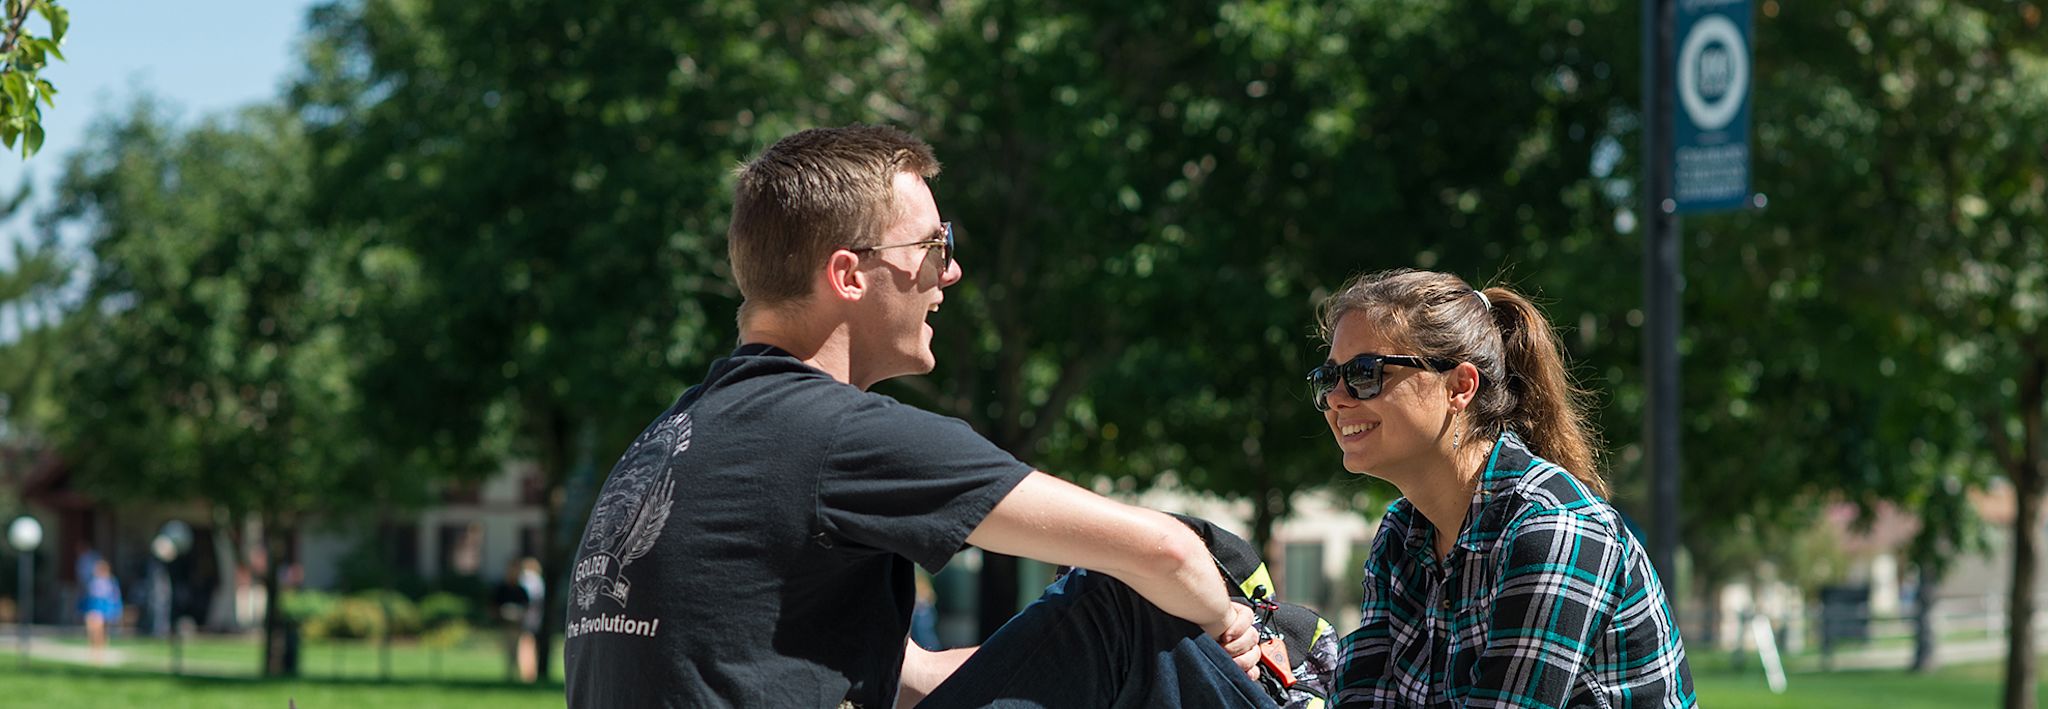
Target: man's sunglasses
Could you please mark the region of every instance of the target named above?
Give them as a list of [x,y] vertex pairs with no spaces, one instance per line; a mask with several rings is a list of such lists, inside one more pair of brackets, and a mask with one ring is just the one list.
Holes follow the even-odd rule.
[[942,259],[939,271],[942,277],[952,266],[955,243],[953,223],[949,221],[941,224],[943,235],[920,241],[910,243],[849,249],[853,253],[861,254],[888,249],[916,247],[939,248]]
[[1328,411],[1328,395],[1342,382],[1349,397],[1360,401],[1369,400],[1379,395],[1385,379],[1384,369],[1388,364],[1441,372],[1447,371],[1458,366],[1458,361],[1444,358],[1400,355],[1361,354],[1344,363],[1328,362],[1311,370],[1307,376],[1315,406],[1320,411]]

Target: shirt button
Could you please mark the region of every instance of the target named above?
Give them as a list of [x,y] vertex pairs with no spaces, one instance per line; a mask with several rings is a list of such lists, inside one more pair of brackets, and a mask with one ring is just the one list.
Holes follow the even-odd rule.
[[827,533],[820,532],[814,535],[813,540],[820,547],[826,549],[832,549],[834,545]]
[[1441,606],[1443,610],[1448,611],[1452,609],[1453,603],[1453,598],[1447,595],[1441,599]]

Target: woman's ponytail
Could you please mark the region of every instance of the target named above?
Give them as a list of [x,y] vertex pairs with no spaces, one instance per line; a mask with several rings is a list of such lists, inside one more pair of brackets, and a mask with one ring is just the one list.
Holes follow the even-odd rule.
[[1506,376],[1503,384],[1510,402],[1500,427],[1517,432],[1536,454],[1557,464],[1573,474],[1597,496],[1608,497],[1608,487],[1599,467],[1597,434],[1587,419],[1582,401],[1591,395],[1571,381],[1563,348],[1549,322],[1535,304],[1506,287],[1493,287],[1483,291],[1501,336],[1501,356]]

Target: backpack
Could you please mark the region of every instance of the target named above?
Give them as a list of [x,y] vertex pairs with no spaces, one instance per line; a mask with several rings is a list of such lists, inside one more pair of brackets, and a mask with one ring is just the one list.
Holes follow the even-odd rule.
[[1248,604],[1254,609],[1254,626],[1260,634],[1262,657],[1259,683],[1282,709],[1323,709],[1335,689],[1340,652],[1333,627],[1315,611],[1301,605],[1279,601],[1276,587],[1256,548],[1247,540],[1204,519],[1182,514],[1170,513],[1192,529],[1208,547],[1233,599]]

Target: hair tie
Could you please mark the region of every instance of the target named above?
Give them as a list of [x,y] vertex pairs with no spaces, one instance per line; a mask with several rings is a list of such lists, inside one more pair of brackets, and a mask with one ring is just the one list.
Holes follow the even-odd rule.
[[1491,303],[1489,298],[1481,291],[1477,289],[1473,289],[1472,291],[1481,301],[1483,307],[1489,311],[1491,310]]

